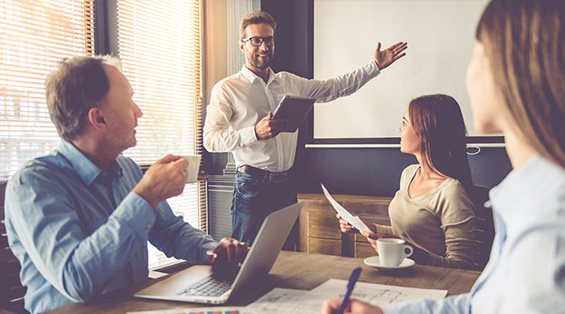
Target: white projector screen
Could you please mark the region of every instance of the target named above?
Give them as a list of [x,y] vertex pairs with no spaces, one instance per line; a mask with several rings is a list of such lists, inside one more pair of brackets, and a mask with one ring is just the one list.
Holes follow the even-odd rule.
[[314,104],[314,139],[343,138],[376,138],[397,137],[401,119],[411,99],[421,95],[441,93],[453,96],[461,106],[469,136],[476,136],[472,123],[472,115],[465,86],[466,69],[470,58],[475,28],[488,0],[314,0],[314,79],[325,79],[346,73],[367,63],[372,59],[377,42],[381,41],[383,49],[398,41],[408,42],[407,55],[388,68],[354,94],[325,104]]

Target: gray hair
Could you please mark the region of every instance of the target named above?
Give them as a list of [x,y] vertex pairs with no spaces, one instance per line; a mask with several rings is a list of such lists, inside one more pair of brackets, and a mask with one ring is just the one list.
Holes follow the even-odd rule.
[[121,70],[121,63],[119,59],[111,56],[80,56],[76,57],[67,58],[61,61],[58,66],[46,79],[46,100],[50,116],[52,121],[55,126],[60,137],[68,141],[72,140],[83,133],[86,126],[86,119],[89,110],[98,105],[103,101],[110,88],[109,81],[104,70],[104,65],[111,65]]

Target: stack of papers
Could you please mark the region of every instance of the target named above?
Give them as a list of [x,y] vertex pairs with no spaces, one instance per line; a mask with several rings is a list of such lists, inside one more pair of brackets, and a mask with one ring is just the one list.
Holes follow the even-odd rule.
[[337,202],[333,198],[322,183],[321,186],[325,196],[336,211],[340,216],[343,219],[360,231],[371,232],[371,230],[358,216],[354,216]]
[[[279,313],[291,313],[295,314],[320,313],[324,301],[328,299],[342,298],[346,290],[347,280],[330,279],[321,285],[310,291],[304,290],[287,289],[275,288],[255,302],[240,310],[240,314]],[[351,296],[374,305],[383,305],[405,301],[413,301],[425,299],[443,299],[447,294],[447,290],[440,290],[411,288],[358,282]]]

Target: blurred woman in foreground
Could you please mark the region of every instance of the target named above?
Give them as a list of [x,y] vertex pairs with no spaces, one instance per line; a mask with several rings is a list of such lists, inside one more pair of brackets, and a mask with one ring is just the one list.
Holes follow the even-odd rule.
[[[486,134],[502,132],[505,137],[506,149],[514,170],[490,193],[495,221],[496,234],[489,263],[469,293],[440,300],[429,300],[376,307],[357,300],[350,300],[345,313],[565,313],[565,56],[565,6],[561,0],[493,0],[487,6],[478,25],[472,58],[467,73],[467,88],[470,96],[476,130]],[[331,300],[324,304],[322,313],[331,313],[339,307],[340,300]]]

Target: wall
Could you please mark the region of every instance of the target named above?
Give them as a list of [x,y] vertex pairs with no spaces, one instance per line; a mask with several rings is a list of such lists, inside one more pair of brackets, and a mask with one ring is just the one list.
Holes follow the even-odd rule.
[[[260,0],[239,0],[235,1],[221,0],[204,0],[204,40],[205,44],[204,57],[204,73],[206,73],[204,80],[204,112],[209,101],[211,90],[216,83],[222,79],[230,75],[239,71],[245,60],[239,49],[239,26],[241,17],[249,12],[260,9]],[[204,167],[208,174],[217,175],[221,175],[229,161],[231,162],[229,172],[234,172],[233,165],[233,158],[229,158],[232,154],[222,153],[210,153],[204,152]]]
[[[320,193],[319,183],[323,182],[331,193],[392,196],[397,189],[401,171],[409,164],[417,162],[413,157],[400,153],[398,149],[380,148],[352,149],[324,148],[306,149],[304,144],[313,143],[313,117],[311,113],[305,125],[301,127],[295,169],[299,179],[301,192]],[[275,59],[272,68],[276,71],[288,71],[309,78],[313,78],[313,0],[262,0],[261,5],[262,9],[272,14],[279,24],[276,33],[277,42]],[[511,169],[509,161],[504,148],[483,148],[479,154],[469,157],[474,183],[490,187],[497,184]]]
[[393,65],[383,70],[381,74],[352,95],[338,99],[328,104],[315,104],[314,109],[314,138],[377,138],[398,137],[398,126],[410,100],[422,95],[442,93],[454,97],[459,104],[467,127],[468,134],[478,135],[473,126],[469,99],[465,85],[466,68],[470,60],[476,25],[488,0],[452,0],[448,1],[434,0],[381,0],[377,1],[355,0],[314,0],[314,77],[322,79],[342,74],[366,64],[372,58],[377,42],[382,42],[382,50],[399,41],[408,42],[407,55]]
[[[391,196],[397,190],[401,171],[408,165],[417,161],[411,156],[401,154],[397,148],[361,148],[354,149],[328,148],[305,149],[305,145],[313,142],[313,117],[311,113],[305,124],[301,127],[295,168],[300,183],[299,192],[320,193],[319,183],[323,182],[332,193],[347,194]],[[313,78],[313,0],[262,0],[261,5],[262,9],[272,14],[278,22],[276,54],[272,67],[276,71],[288,71],[307,78]],[[483,148],[479,154],[469,157],[473,179],[476,184],[491,187],[497,184],[511,169],[509,161],[504,148]],[[228,160],[227,154],[209,154],[206,163],[206,168],[209,174],[221,174]]]

